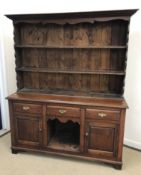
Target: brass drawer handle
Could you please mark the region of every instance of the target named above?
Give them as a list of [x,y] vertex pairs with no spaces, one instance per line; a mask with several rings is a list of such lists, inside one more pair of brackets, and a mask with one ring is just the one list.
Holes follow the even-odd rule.
[[100,112],[99,111],[98,116],[102,118],[107,116],[107,114],[102,112]]
[[26,111],[30,109],[31,108],[27,106],[23,106],[23,110]]
[[63,114],[67,112],[66,110],[60,109],[59,112],[61,114]]

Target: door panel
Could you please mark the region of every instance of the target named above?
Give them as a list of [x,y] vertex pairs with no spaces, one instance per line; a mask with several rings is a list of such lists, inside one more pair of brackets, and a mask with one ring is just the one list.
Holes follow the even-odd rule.
[[104,128],[96,127],[92,127],[90,128],[89,143],[89,148],[91,149],[95,148],[96,150],[111,151],[112,153],[113,149],[114,139],[115,129],[113,128]]
[[117,138],[117,128],[118,128],[116,124],[106,123],[90,122],[89,120],[86,125],[86,150],[89,154],[98,155],[113,156],[111,157],[116,156]]
[[42,123],[41,119],[39,117],[35,118],[36,117],[30,117],[30,119],[28,115],[28,117],[24,116],[16,116],[15,121],[16,119],[16,132],[17,136],[16,134],[17,139],[16,139],[18,144],[35,145],[40,145],[41,143],[41,137]]

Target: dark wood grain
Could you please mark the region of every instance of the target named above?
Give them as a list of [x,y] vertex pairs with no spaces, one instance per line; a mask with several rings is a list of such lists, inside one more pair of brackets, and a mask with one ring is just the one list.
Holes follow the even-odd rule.
[[100,75],[98,74],[107,75],[124,75],[125,73],[126,72],[118,71],[109,71],[109,72],[105,70],[106,71],[80,71],[64,70],[59,71],[61,70],[53,70],[49,69],[51,70],[44,68],[32,68],[20,67],[22,68],[17,68],[16,71],[35,72],[41,72],[54,73],[69,74],[96,74]]
[[[115,153],[117,145],[116,140],[117,135],[116,134],[117,126],[114,124],[110,124],[105,122],[103,125],[103,123],[93,122],[92,121],[87,123],[86,136],[86,140],[87,146],[86,146],[88,154],[93,155],[100,155],[108,157],[113,157],[118,153]],[[106,138],[106,143],[105,141]]]
[[118,150],[118,160],[122,161],[122,156],[123,148],[123,144],[124,132],[125,122],[125,118],[126,110],[122,110],[121,112],[120,125],[119,135]]
[[16,131],[17,135],[16,140],[17,138],[17,144],[30,145],[36,145],[38,146],[40,144],[39,139],[39,133],[40,133],[39,129],[40,121],[39,121],[40,119],[34,117],[34,118],[23,116],[17,116],[15,117]]
[[[120,111],[116,110],[110,110],[96,109],[87,109],[86,112],[86,118],[90,119],[103,120],[101,121],[106,120],[115,121],[119,121],[120,115]],[[103,115],[100,114],[105,114]]]
[[[118,19],[116,20],[91,23],[84,23],[84,22],[73,24],[67,24],[61,25],[49,23],[48,25],[39,23],[35,24],[26,23],[22,23],[18,29],[19,24],[17,24],[15,32],[18,30],[17,35],[18,39],[15,38],[16,48],[17,53],[16,56],[17,67],[16,69],[17,73],[18,87],[19,90],[24,88],[29,89],[38,89],[39,91],[43,89],[54,89],[63,90],[70,89],[70,91],[83,91],[87,92],[91,91],[94,93],[99,93],[118,94],[122,96],[124,81],[126,56],[126,46],[127,30],[129,22]],[[119,75],[123,75],[122,77],[118,77]]]
[[77,19],[80,18],[78,19],[85,18],[91,18],[92,16],[101,18],[105,17],[103,18],[110,17],[117,17],[121,18],[124,17],[128,17],[128,18],[132,16],[138,9],[128,9],[124,10],[119,10],[103,11],[99,11],[83,12],[60,13],[48,14],[21,14],[5,15],[9,18],[15,21],[22,20],[37,20],[42,19],[40,20],[48,19],[52,19],[69,18]]
[[79,108],[69,107],[55,106],[47,106],[47,115],[55,116],[59,116],[63,117],[61,116],[70,117],[80,117],[80,109]]
[[27,114],[25,113],[32,114],[38,114],[36,115],[41,114],[42,114],[42,105],[34,104],[32,104],[28,103],[30,104],[26,103],[28,104],[20,103],[13,103],[14,113],[20,113]]
[[116,98],[92,97],[71,96],[63,95],[49,94],[31,93],[27,93],[23,92],[25,93],[15,93],[6,98],[9,100],[19,101],[42,102],[49,103],[51,100],[51,103],[66,104],[82,105],[98,107],[103,107],[120,108],[126,108],[128,107],[126,101],[125,102],[124,98]]
[[47,45],[31,45],[28,44],[24,45],[15,45],[15,48],[33,48],[44,49],[42,48],[47,49],[102,49],[100,48],[105,49],[124,49],[128,47],[125,45],[122,46],[118,45],[113,45],[115,46],[111,45],[103,45],[91,46],[93,45],[87,46],[88,45],[84,46],[74,46],[76,45],[72,46],[70,45],[66,46],[54,45],[53,46]]

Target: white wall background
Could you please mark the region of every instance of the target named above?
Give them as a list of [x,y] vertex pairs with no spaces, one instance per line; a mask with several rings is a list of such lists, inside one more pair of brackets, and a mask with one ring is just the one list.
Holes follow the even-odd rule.
[[[1,12],[2,14],[35,13],[49,13],[58,12],[87,11],[106,10],[127,9],[131,9],[135,8],[140,9],[132,18],[130,28],[129,43],[129,47],[127,67],[126,83],[125,88],[125,93],[124,95],[128,103],[129,107],[127,111],[126,119],[125,134],[125,144],[141,149],[141,27],[140,23],[141,15],[141,6],[140,0],[124,0],[126,1],[120,0],[116,1],[110,0],[98,0],[100,1],[94,0],[70,0],[72,1],[61,0],[57,1],[53,0],[38,0],[34,1],[30,0],[22,0],[24,1],[16,0],[9,1],[7,0],[0,0]],[[14,68],[15,70],[15,64],[13,48],[13,39],[12,30],[13,30],[11,21],[7,19],[1,15],[0,25],[3,29],[1,33],[3,39],[2,43],[3,47],[3,54],[1,59],[5,62],[6,67],[3,68],[6,76],[7,89],[5,93],[6,95],[11,93],[16,90],[16,78]]]

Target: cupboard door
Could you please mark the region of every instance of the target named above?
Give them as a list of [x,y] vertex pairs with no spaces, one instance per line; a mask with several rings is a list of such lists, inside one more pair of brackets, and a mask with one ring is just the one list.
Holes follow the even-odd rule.
[[16,128],[15,126],[16,140],[18,145],[37,146],[41,145],[42,139],[42,121],[39,117],[25,116],[16,116],[15,118]]
[[103,156],[114,157],[117,155],[117,151],[118,135],[118,124],[107,123],[103,123],[95,122],[88,121],[86,124],[86,130],[85,134],[86,138],[85,141],[86,139],[86,152],[91,155],[96,156]]

